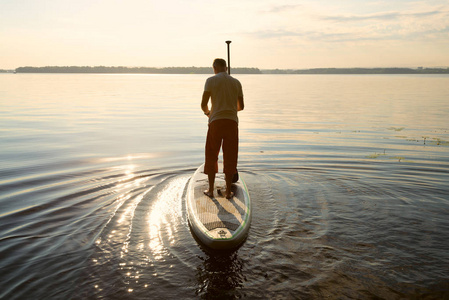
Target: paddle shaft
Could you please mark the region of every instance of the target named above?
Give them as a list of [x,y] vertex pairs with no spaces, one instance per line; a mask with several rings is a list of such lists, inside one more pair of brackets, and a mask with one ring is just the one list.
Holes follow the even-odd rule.
[[[230,45],[231,41],[229,39],[227,42],[226,40],[227,48],[228,64],[228,72],[229,76],[231,74],[230,59]],[[234,174],[232,181],[233,184],[239,180],[239,176],[238,171]]]
[[231,72],[230,56],[230,45],[231,41],[226,41],[227,47],[228,64],[228,73],[230,76]]

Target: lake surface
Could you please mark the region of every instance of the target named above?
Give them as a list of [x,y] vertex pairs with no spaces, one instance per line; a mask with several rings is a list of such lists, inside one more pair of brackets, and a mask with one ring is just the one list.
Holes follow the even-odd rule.
[[401,299],[405,298],[448,299],[449,293],[449,76],[429,75],[237,75],[244,87],[245,110],[240,113],[240,144],[239,171],[246,182],[253,202],[253,218],[248,239],[236,252],[224,253],[206,251],[196,243],[190,232],[185,207],[185,192],[190,176],[203,161],[207,119],[199,108],[206,75],[0,74],[0,299],[195,299],[199,298],[298,299]]

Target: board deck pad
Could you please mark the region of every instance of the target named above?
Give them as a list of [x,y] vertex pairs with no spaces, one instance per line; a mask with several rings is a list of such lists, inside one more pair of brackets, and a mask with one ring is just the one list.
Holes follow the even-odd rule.
[[[243,231],[247,233],[250,219],[250,201],[246,186],[242,179],[232,184],[232,191],[235,195],[230,199],[226,199],[226,186],[223,173],[217,173],[215,181],[214,197],[212,198],[205,195],[204,191],[208,189],[208,179],[207,175],[203,173],[202,165],[194,174],[189,185],[189,202],[190,207],[189,218],[191,222],[191,226],[196,227],[196,232],[200,231],[213,243],[213,241],[234,239]],[[222,243],[224,247],[227,247]]]

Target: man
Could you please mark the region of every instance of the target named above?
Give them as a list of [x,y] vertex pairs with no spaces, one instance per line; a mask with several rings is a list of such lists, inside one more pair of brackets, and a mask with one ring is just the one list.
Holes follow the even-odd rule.
[[[215,59],[213,63],[213,67],[215,75],[207,79],[202,98],[201,107],[204,113],[209,119],[209,125],[206,142],[204,173],[208,174],[209,185],[209,189],[203,192],[208,196],[214,198],[214,187],[215,175],[218,171],[218,156],[222,144],[223,148],[224,169],[226,185],[226,198],[230,199],[234,196],[231,190],[232,180],[234,175],[237,171],[238,147],[238,122],[237,111],[244,110],[244,104],[242,87],[239,81],[227,74],[227,70],[226,61],[222,59]],[[210,98],[211,100],[211,108],[209,111],[208,104]]]

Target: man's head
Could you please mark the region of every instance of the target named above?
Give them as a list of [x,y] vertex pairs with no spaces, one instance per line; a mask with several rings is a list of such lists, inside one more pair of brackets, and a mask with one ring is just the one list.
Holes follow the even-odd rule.
[[214,73],[217,74],[221,72],[226,72],[227,70],[227,65],[225,60],[220,58],[218,58],[214,60],[213,65]]

